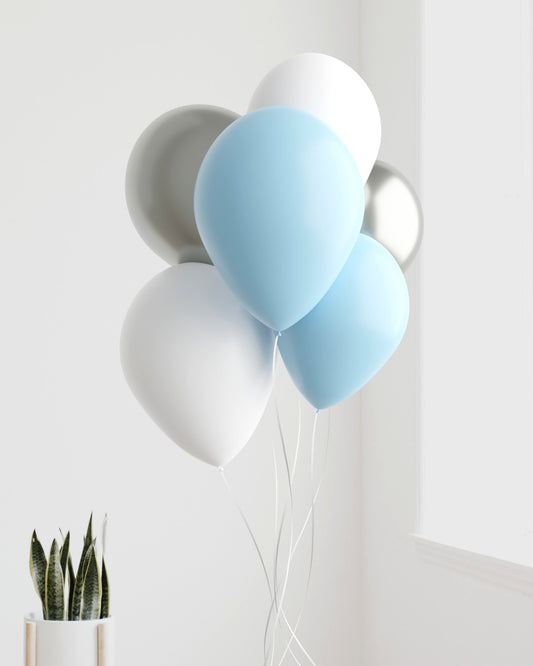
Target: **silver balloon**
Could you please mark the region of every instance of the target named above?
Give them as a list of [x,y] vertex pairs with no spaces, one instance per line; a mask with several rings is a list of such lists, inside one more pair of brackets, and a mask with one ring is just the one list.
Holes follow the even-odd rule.
[[423,231],[423,215],[419,200],[413,188],[401,173],[393,167],[383,162],[377,161],[365,186],[366,204],[362,232],[372,237],[383,245],[395,258],[404,271],[416,254],[421,242]]
[[126,199],[131,218],[138,232],[149,247],[170,264],[190,262],[211,263],[197,230],[193,206],[196,177],[203,158],[217,136],[239,116],[234,112],[218,107],[198,105],[177,108],[164,114],[151,123],[136,142],[129,160],[126,175]]

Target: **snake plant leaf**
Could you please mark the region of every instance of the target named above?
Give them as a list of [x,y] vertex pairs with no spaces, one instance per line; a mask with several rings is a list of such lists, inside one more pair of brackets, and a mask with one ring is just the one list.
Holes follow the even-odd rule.
[[50,620],[64,620],[64,582],[60,559],[59,548],[56,540],[54,539],[51,547],[50,554],[46,571],[45,586],[45,597],[46,615],[45,619]]
[[94,540],[86,549],[86,544],[85,542],[76,575],[70,615],[72,620],[80,620],[82,597],[84,582],[85,577],[90,560],[91,554],[94,550],[95,546]]
[[64,540],[60,550],[60,560],[63,577],[64,581],[66,581],[66,575],[67,565],[69,557],[70,537],[70,532],[68,532]]
[[84,540],[83,546],[72,592],[72,596],[69,599],[69,619],[74,620],[80,620],[81,599],[83,588],[83,583],[86,570],[89,560],[86,556],[92,544],[94,548],[94,541],[92,538],[92,525],[93,515],[91,514],[87,530]]
[[91,513],[85,538],[85,543],[88,549],[89,545],[93,542],[93,514]]
[[102,586],[95,549],[93,544],[88,552],[89,560],[84,579],[82,596],[81,611],[81,620],[89,620],[98,619],[100,615],[102,592]]
[[105,618],[109,617],[109,601],[110,597],[109,590],[109,581],[104,557],[102,555],[102,571],[101,578],[102,594],[101,601],[100,618]]
[[82,550],[80,558],[77,572],[76,579],[80,578],[82,584],[83,580],[83,576],[82,574],[86,556],[88,550],[93,542],[93,540],[88,538],[92,535],[92,514],[91,516],[88,529],[87,534],[84,539]]
[[92,551],[94,551],[96,557],[96,539],[94,539],[90,545],[89,543],[89,549],[88,549],[84,560],[83,569],[82,574],[83,572],[83,581],[85,578],[90,561]]
[[68,563],[68,584],[69,588],[68,603],[68,620],[73,620],[72,611],[74,592],[76,578],[72,561],[72,558],[69,552]]
[[[93,515],[91,514],[86,532],[83,538],[83,546],[76,574],[70,547],[71,537],[70,531],[65,536],[60,529],[62,543],[54,538],[48,560],[35,530],[32,535],[30,554],[30,571],[35,588],[42,602],[44,619],[57,621],[68,620],[85,620],[109,617],[109,582],[105,559],[105,552],[102,553],[101,572],[99,566],[96,548],[96,540],[93,535]],[[107,514],[102,529],[102,539],[105,546]],[[68,600],[65,604],[65,597],[68,578]]]
[[47,562],[43,547],[38,539],[35,529],[32,535],[30,551],[30,561],[29,563],[31,576],[34,584],[35,589],[42,603],[43,615],[43,619],[46,619],[45,590],[45,586]]

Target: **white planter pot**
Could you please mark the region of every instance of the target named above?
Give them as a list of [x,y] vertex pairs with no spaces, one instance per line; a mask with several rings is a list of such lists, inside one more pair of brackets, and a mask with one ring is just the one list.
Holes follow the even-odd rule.
[[41,619],[35,614],[30,614],[25,619],[25,645],[26,666],[114,666],[114,629],[113,618],[107,618],[99,620],[73,621],[46,621]]

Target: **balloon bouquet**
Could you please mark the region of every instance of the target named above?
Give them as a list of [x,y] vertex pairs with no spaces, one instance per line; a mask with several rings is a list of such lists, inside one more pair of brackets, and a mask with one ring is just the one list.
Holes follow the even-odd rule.
[[[401,341],[408,322],[409,298],[403,272],[418,250],[422,232],[422,213],[415,193],[398,170],[376,160],[380,142],[380,117],[374,97],[361,77],[347,65],[330,56],[306,52],[278,65],[259,83],[244,117],[214,106],[187,106],[170,111],[153,122],[138,139],[128,163],[126,182],[127,203],[132,220],[144,241],[171,266],[141,289],[126,317],[121,338],[122,365],[130,388],[147,413],[174,442],[204,462],[222,468],[246,445],[261,419],[272,390],[277,349],[298,390],[319,411],[348,398],[368,382],[388,360]],[[272,597],[278,622],[284,614],[274,588]],[[293,627],[285,656],[296,637]]]

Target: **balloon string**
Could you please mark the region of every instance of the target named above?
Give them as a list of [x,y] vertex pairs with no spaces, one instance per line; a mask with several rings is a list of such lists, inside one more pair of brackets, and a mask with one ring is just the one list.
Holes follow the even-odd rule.
[[[275,653],[277,624],[280,623],[281,611],[285,597],[290,573],[291,559],[291,554],[293,549],[294,537],[294,509],[291,476],[286,447],[285,440],[281,424],[278,402],[275,399],[276,413],[286,472],[289,495],[290,536],[287,564],[284,577],[280,599],[276,598],[278,593],[277,584],[274,585],[274,597],[276,608],[276,616],[272,632],[272,641],[270,666],[273,666]],[[277,583],[277,576],[279,552],[279,547],[277,549],[274,569]]]
[[[321,476],[316,493],[312,494],[310,511],[311,517],[311,543],[309,559],[309,565],[307,579],[301,607],[297,619],[291,632],[291,636],[279,663],[279,666],[281,666],[288,652],[291,652],[291,644],[293,640],[297,638],[296,634],[302,618],[309,591],[314,557],[315,531],[315,505],[323,478],[325,470],[329,443],[331,414],[328,412],[328,422],[325,451],[322,471]],[[311,453],[311,468],[310,472],[311,482],[311,488],[313,488],[314,482],[314,465],[316,445],[316,430],[319,411],[317,410],[314,421],[312,438]],[[314,661],[301,645],[299,645],[305,655],[313,666],[317,666]],[[303,530],[305,530],[308,521],[305,522]],[[298,543],[303,532],[301,531]]]
[[[256,538],[250,525],[228,482],[223,468],[221,466],[218,470],[229,493],[244,523],[258,555],[268,588],[270,598],[273,599],[273,595],[272,588],[265,562]],[[297,661],[291,649],[290,653],[294,658]],[[282,518],[281,525],[283,525],[284,515]],[[295,637],[295,638],[299,645],[299,640]],[[281,534],[281,528],[280,530],[280,536]]]
[[278,521],[279,501],[278,478],[278,468],[277,459],[275,451],[275,446],[272,447],[273,462],[275,482],[275,499],[274,532],[274,537],[277,538],[278,528]]
[[274,385],[276,366],[276,361],[278,348],[278,344],[279,338],[282,334],[278,332],[275,336],[274,347],[273,346],[272,368],[272,382]]
[[[310,583],[313,559],[314,555],[314,499],[313,495],[314,469],[314,464],[317,424],[318,420],[319,410],[317,410],[314,418],[311,443],[311,468],[310,472],[311,494],[311,504],[312,526],[309,566],[305,590],[302,603],[296,624],[293,629],[287,621],[287,625],[291,634],[285,649],[279,662],[279,666],[283,663],[287,654],[291,649],[292,642],[296,638],[296,632],[302,617]],[[298,640],[300,647],[312,666],[317,666],[314,661]],[[288,569],[293,559],[295,550],[291,548],[289,552],[288,565]]]
[[[311,572],[314,552],[314,507],[322,482],[322,478],[312,498],[312,504],[296,541],[294,541],[294,504],[292,482],[297,466],[301,437],[302,414],[300,400],[298,404],[298,432],[292,470],[290,470],[284,434],[282,429],[278,403],[276,399],[276,415],[283,453],[289,493],[289,507],[285,506],[280,523],[276,546],[273,581],[271,581],[260,547],[249,523],[228,482],[223,468],[219,468],[222,479],[244,523],[258,555],[265,578],[271,600],[264,639],[265,666],[267,662],[267,654],[266,645],[269,626],[274,607],[276,608],[276,620],[273,627],[270,666],[273,666],[277,626],[282,627],[281,618],[290,632],[290,638],[279,663],[281,665],[289,652],[298,666],[300,663],[291,648],[292,642],[295,642],[312,665],[316,665],[298,638],[296,632],[302,617],[310,583]],[[312,518],[311,548],[309,569],[304,597],[295,627],[293,629],[283,608],[293,556],[304,534],[310,518]],[[287,564],[282,583],[278,583],[279,553],[287,509],[289,509],[291,532]],[[278,466],[274,444],[273,449],[273,457],[275,480],[275,529],[276,533],[279,516],[279,499]],[[316,432],[318,412],[317,410],[313,427],[311,454],[311,484],[314,479],[314,467]],[[281,333],[276,333],[272,362],[272,379],[274,384],[278,340]],[[324,461],[324,467],[329,443],[329,417],[328,419],[328,436]],[[281,587],[281,595],[278,600],[278,594]]]
[[[328,434],[326,444],[326,448],[324,454],[324,459],[322,463],[323,467],[322,473],[313,497],[313,504],[316,504],[324,478],[324,474],[327,460],[329,444],[329,417],[328,420]],[[311,517],[312,507],[308,511],[301,530],[294,544],[294,551],[296,551],[305,532],[307,526]]]
[[[278,608],[276,596],[272,600],[267,620],[265,631],[263,644],[264,652],[264,663],[266,666],[270,652],[267,648],[266,643],[267,643],[268,631],[274,607]],[[292,628],[283,608],[281,608],[281,616],[283,619],[285,624],[297,645],[299,646],[303,653],[307,655],[307,652],[295,633],[295,629]],[[284,520],[286,514],[284,510],[276,546],[276,553],[278,553],[281,539]],[[279,590],[282,584],[277,584],[276,572],[274,572],[274,587]],[[289,648],[289,651],[294,660],[299,664],[299,663],[291,648]]]
[[[278,485],[278,469],[275,443],[272,448],[275,479],[275,536],[277,539],[277,544],[275,552],[274,567],[274,590],[277,591],[277,575],[279,552],[279,544],[282,533],[281,527],[278,537],[277,527],[279,498]],[[299,452],[301,438],[302,412],[301,401],[298,397],[298,430],[292,469],[290,475],[290,482],[292,483],[294,478]],[[263,644],[265,658],[266,660],[266,646],[269,626],[274,606],[273,602],[270,607],[265,630]],[[285,623],[291,632],[292,636],[296,639],[297,643],[301,645],[300,642],[293,632],[285,613],[282,608],[282,616]],[[278,427],[283,441],[281,422],[278,408],[277,411]],[[290,652],[296,662],[299,663],[291,649]],[[277,341],[281,334],[277,334],[276,341]],[[301,646],[302,652],[306,650]],[[276,603],[276,611],[278,609]]]
[[219,466],[218,470],[225,485],[236,507],[240,514],[250,536],[259,558],[271,598],[273,594],[272,587],[270,579],[264,559],[259,546],[252,529],[247,519],[228,482],[223,468]]
[[[274,590],[279,590],[279,586],[277,580],[277,562],[279,558],[279,552],[287,508],[285,506],[282,515],[279,532],[276,536],[276,543],[274,563],[273,582]],[[268,659],[267,643],[268,631],[274,607],[278,610],[277,595],[272,596],[263,639],[264,665],[266,666]],[[285,614],[282,608],[282,616],[285,623],[291,633],[294,633]],[[298,665],[299,663],[291,648],[289,652]],[[294,636],[297,644],[301,646],[301,648],[305,653],[305,650],[296,636]],[[274,457],[275,455],[275,448],[273,445]]]
[[298,457],[300,444],[301,435],[302,415],[301,401],[298,397],[298,427],[297,440],[296,444],[294,457],[293,462],[293,467],[291,473],[291,480],[293,482],[296,469],[296,465]]
[[[283,666],[282,665],[288,652],[290,651],[293,638],[300,624],[304,611],[310,585],[312,569],[314,557],[315,531],[315,506],[313,489],[314,483],[314,462],[315,456],[316,434],[319,411],[318,409],[315,414],[312,433],[311,450],[310,482],[311,486],[311,537],[308,572],[305,588],[301,605],[297,619],[286,647],[279,662],[279,666]],[[317,665],[306,651],[305,654],[312,666]]]
[[[275,444],[272,448],[274,471],[275,495],[275,505],[274,528],[274,535],[276,538],[278,526],[279,498],[278,477],[278,468],[275,448]],[[281,334],[278,332],[275,337],[272,364],[272,384],[274,386],[278,345],[279,338]]]
[[[267,651],[267,645],[268,631],[274,608],[278,609],[277,593],[272,598],[265,629],[263,642],[264,658],[264,665],[266,666],[270,652],[270,647]],[[283,526],[286,514],[286,507],[283,512],[278,536],[276,541],[275,562],[278,561],[280,544],[283,531]],[[274,580],[274,589],[277,590],[282,586],[277,583],[277,571],[275,565],[273,578]],[[297,660],[291,649],[291,657],[292,655],[296,662]],[[289,624],[284,614],[285,621],[290,630]]]
[[[271,608],[274,602],[274,596],[272,590],[272,586],[265,562],[256,538],[243,510],[240,505],[235,495],[231,489],[223,468],[219,467],[218,470],[223,480],[224,484],[230,495],[244,523],[258,555],[265,578],[272,603]],[[280,538],[281,536],[281,530],[284,522],[285,514],[284,510],[280,525]],[[296,636],[295,639],[299,645],[299,641]],[[294,657],[292,650],[290,654]],[[279,549],[279,540],[277,546]]]
[[[243,521],[254,546],[260,561],[267,585],[270,597],[272,601],[271,608],[273,607],[275,598],[272,586],[263,555],[262,555],[260,547],[249,522],[243,510],[231,488],[228,481],[223,468],[219,467],[218,469],[224,483]],[[277,462],[275,452],[275,446],[273,446],[273,454],[275,477],[275,514],[276,532],[277,534],[278,511],[279,499]],[[273,352],[272,367],[272,377],[274,381],[276,366],[276,356],[278,340],[280,333],[276,335]],[[280,525],[280,533],[276,551],[279,551],[279,541],[281,538],[285,514],[285,510]],[[279,414],[277,411],[278,419],[278,426],[281,430],[281,425],[279,419]],[[291,650],[289,651],[297,663],[299,663]],[[295,637],[298,643],[297,637]]]
[[[328,412],[328,420],[326,442],[319,481],[312,497],[311,507],[308,513],[292,550],[292,556],[296,551],[298,546],[304,534],[310,519],[314,517],[314,508],[320,492],[325,473],[330,437],[331,414]],[[314,535],[315,529],[313,521],[312,526],[311,553],[310,557],[306,588],[304,594],[304,601],[294,628],[292,628],[282,607],[281,614],[291,635],[291,642],[293,639],[312,665],[314,662],[296,635],[297,628],[301,620],[302,615],[309,588],[314,554]],[[311,452],[311,456],[313,467],[311,471],[311,481],[313,484],[314,478],[314,465],[316,446],[316,424],[317,416],[315,416]],[[270,609],[265,631],[264,646],[266,651],[266,640],[268,628],[273,610],[274,602],[273,602]],[[289,645],[289,653],[295,658],[291,648]],[[278,587],[275,582],[274,589]]]

